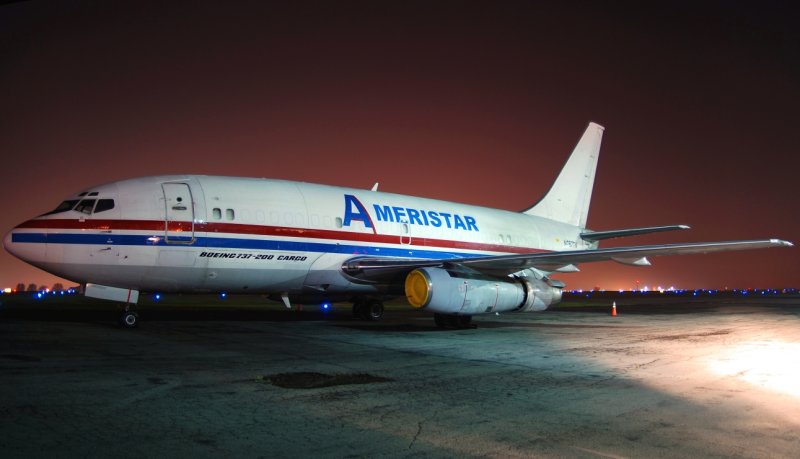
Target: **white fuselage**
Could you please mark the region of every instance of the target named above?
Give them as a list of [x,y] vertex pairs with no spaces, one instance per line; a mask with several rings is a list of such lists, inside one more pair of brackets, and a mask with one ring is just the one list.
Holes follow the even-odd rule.
[[279,180],[186,175],[149,177],[120,181],[92,188],[68,200],[82,201],[76,209],[46,214],[19,225],[6,236],[5,247],[16,256],[55,275],[81,283],[92,283],[144,291],[233,292],[340,295],[381,291],[384,286],[353,281],[341,272],[342,262],[360,255],[406,258],[452,258],[593,248],[579,237],[581,227],[514,212],[381,192]]

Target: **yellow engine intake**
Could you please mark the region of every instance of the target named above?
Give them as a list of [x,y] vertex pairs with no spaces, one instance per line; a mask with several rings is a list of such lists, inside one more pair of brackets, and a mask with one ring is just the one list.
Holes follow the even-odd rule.
[[424,271],[417,269],[408,274],[405,281],[405,294],[410,305],[415,308],[422,308],[428,305],[430,301],[432,284],[429,278]]

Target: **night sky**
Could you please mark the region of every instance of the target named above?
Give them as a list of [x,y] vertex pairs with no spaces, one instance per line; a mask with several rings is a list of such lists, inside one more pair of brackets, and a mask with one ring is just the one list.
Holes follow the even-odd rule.
[[[0,232],[55,207],[66,196],[96,184],[137,176],[176,173],[269,177],[366,188],[379,181],[381,190],[513,210],[525,209],[545,192],[590,120],[606,126],[588,226],[596,230],[666,224],[690,224],[693,230],[609,241],[604,246],[775,237],[800,242],[800,207],[797,203],[800,159],[800,36],[791,2],[662,2],[644,7],[637,2],[311,2],[83,2],[31,1],[0,5],[0,150],[4,159],[0,178]],[[639,284],[684,287],[800,287],[798,248],[653,259],[650,269],[607,263],[583,264],[581,273],[557,276],[572,288],[631,288]],[[1,251],[0,288],[31,282],[50,285],[57,280]]]

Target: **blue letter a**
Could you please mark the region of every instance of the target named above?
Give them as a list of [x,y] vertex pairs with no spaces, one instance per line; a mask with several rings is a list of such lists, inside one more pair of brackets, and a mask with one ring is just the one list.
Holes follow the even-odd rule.
[[345,213],[343,222],[343,226],[350,226],[351,221],[361,221],[366,228],[373,228],[370,216],[360,201],[352,195],[344,195],[345,201]]

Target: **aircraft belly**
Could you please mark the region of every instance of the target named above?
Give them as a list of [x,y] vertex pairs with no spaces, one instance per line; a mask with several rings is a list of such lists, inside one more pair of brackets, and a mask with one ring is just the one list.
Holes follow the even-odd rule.
[[90,263],[91,264],[81,263],[46,262],[40,266],[43,270],[60,277],[79,283],[95,283],[110,286],[117,286],[128,288],[132,286],[131,275],[127,269],[121,269],[115,264],[111,265]]

